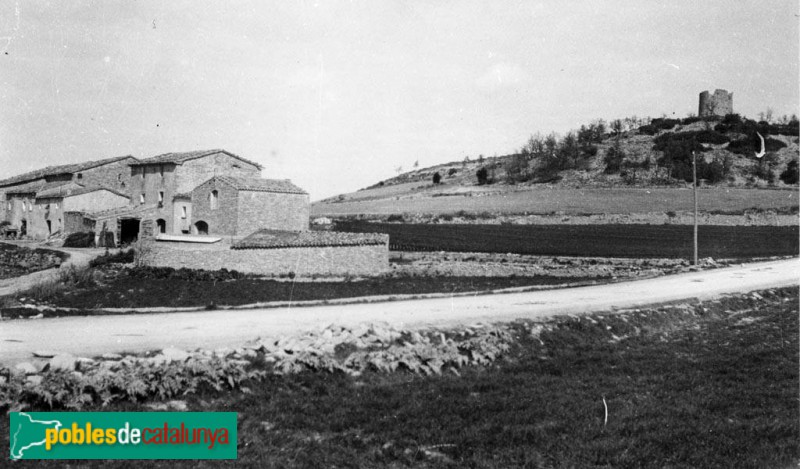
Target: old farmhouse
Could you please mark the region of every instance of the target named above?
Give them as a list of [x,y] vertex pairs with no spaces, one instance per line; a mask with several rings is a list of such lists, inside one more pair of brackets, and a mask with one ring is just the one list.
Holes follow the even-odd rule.
[[150,265],[213,269],[225,268],[260,274],[296,273],[307,274],[372,274],[388,269],[388,237],[384,235],[309,232],[310,199],[308,193],[286,179],[261,179],[262,166],[227,151],[218,149],[164,154],[141,160],[129,156],[47,168],[0,181],[1,229],[9,236],[43,239],[58,234],[92,232],[99,246],[121,246],[142,238],[154,238],[156,255],[149,258]]
[[54,166],[12,177],[0,181],[0,222],[3,226],[3,233],[7,235],[30,237],[36,239],[43,239],[50,235],[64,231],[64,212],[71,210],[100,210],[129,205],[128,193],[130,182],[130,164],[138,161],[130,155],[76,164]]

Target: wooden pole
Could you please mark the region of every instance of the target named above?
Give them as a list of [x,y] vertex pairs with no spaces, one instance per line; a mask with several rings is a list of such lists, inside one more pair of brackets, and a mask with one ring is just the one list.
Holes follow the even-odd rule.
[[696,152],[692,150],[693,162],[693,189],[694,211],[693,241],[693,265],[698,266],[698,205],[697,188],[696,165]]

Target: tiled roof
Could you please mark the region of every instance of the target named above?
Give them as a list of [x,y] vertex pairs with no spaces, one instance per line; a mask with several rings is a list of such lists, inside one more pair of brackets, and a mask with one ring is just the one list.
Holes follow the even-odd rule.
[[[42,180],[35,180],[37,181],[30,182],[5,190],[6,194],[10,195],[17,194],[35,194],[35,193],[48,185],[48,183],[46,183]],[[66,182],[61,182],[59,183],[49,183],[52,184],[66,184]]]
[[68,182],[68,183],[49,188],[44,188],[36,192],[36,198],[60,198],[79,195],[93,192],[101,190],[105,190],[124,197],[129,198],[129,196],[113,189],[101,186],[85,186],[72,182]]
[[186,152],[170,153],[166,153],[142,160],[140,160],[132,164],[132,166],[138,166],[156,164],[172,163],[175,164],[182,164],[186,161],[203,157],[217,153],[223,153],[255,166],[259,169],[263,169],[263,167],[259,164],[241,157],[225,150],[221,149],[214,149],[210,150],[202,150]]
[[307,194],[307,192],[295,185],[288,179],[284,180],[256,178],[244,178],[220,175],[214,177],[238,190],[247,191],[272,192],[280,193],[301,194]]
[[84,214],[89,218],[96,219],[126,216],[136,216],[157,209],[158,205],[156,204],[145,204],[147,205],[142,205],[119,207],[96,212],[86,213]]
[[2,180],[0,180],[0,186],[4,186],[61,174],[69,174],[87,170],[96,167],[126,159],[136,159],[128,154],[127,156],[123,156],[85,162],[81,163],[53,166],[47,167]]
[[296,232],[262,229],[232,245],[231,249],[267,249],[313,247],[344,246],[379,245],[388,243],[389,235],[377,233],[356,233],[325,231],[306,231]]

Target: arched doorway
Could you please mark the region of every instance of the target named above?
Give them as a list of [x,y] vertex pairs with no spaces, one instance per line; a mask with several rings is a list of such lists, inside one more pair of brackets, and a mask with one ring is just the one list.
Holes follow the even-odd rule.
[[163,219],[158,219],[156,222],[157,228],[157,232],[160,233],[166,233],[166,221]]
[[199,221],[195,223],[195,225],[196,231],[198,235],[207,235],[208,233],[208,224],[203,221]]

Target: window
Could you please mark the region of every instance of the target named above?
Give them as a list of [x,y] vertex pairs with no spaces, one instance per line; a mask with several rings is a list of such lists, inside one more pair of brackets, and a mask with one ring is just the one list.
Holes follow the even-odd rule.
[[144,204],[145,202],[145,194],[143,193],[141,194],[140,195],[140,204]]
[[82,177],[82,173],[78,173],[77,175],[77,179],[82,179],[83,175]]
[[29,203],[28,206],[29,206],[29,210],[27,211],[32,212],[33,210],[33,203]]
[[163,207],[164,195],[164,191],[159,191],[158,194],[158,201],[159,207]]
[[27,209],[27,205],[25,201],[23,201],[22,204],[23,212]]
[[58,210],[59,208],[59,203],[56,202],[55,205],[55,209]]
[[216,190],[212,190],[209,197],[210,204],[210,208],[213,209],[217,209],[218,207],[218,191]]
[[182,206],[182,212],[181,217],[182,219],[186,219],[187,217],[187,208],[186,206]]

